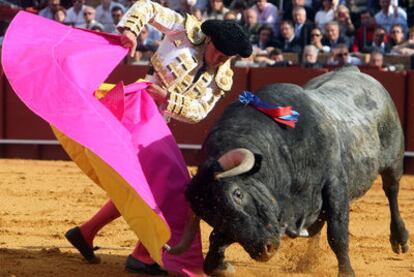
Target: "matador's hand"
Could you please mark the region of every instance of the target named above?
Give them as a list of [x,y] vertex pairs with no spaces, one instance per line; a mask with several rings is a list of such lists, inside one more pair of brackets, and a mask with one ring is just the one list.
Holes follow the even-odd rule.
[[137,45],[137,38],[134,33],[133,33],[127,29],[125,29],[122,31],[121,38],[121,44],[125,47],[130,49],[130,56],[133,57],[134,57]]
[[147,91],[153,98],[157,103],[157,104],[161,104],[166,102],[167,101],[168,93],[166,90],[159,86],[154,84],[151,84],[147,89]]

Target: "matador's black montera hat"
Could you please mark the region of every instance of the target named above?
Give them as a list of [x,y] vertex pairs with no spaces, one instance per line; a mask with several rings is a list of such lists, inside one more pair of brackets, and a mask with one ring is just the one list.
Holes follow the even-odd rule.
[[211,38],[213,43],[216,48],[224,54],[228,56],[240,55],[242,57],[249,57],[252,52],[252,46],[248,36],[240,25],[234,21],[230,20],[207,20],[201,24],[201,28],[203,33]]

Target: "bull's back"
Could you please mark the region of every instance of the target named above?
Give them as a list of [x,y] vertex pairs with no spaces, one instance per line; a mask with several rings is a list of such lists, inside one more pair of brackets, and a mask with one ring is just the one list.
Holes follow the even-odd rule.
[[347,68],[334,72],[329,73],[313,80],[304,87],[311,100],[325,107],[325,116],[332,122],[339,139],[342,165],[347,173],[348,182],[350,186],[351,197],[361,196],[369,187],[378,174],[387,169],[402,165],[403,153],[403,134],[398,115],[391,97],[381,84],[371,77],[360,72],[355,68]]
[[387,112],[394,109],[392,100],[387,92],[381,84],[370,76],[360,72],[357,67],[351,67],[327,73],[311,80],[304,88],[309,97],[315,102],[324,106],[330,113],[333,118],[350,126],[353,124],[360,125],[366,125],[375,122]]

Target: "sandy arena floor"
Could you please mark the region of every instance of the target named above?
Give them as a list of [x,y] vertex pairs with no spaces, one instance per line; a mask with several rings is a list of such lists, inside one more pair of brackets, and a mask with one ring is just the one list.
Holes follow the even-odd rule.
[[[54,161],[0,160],[0,276],[99,276],[103,277],[116,276],[138,276],[123,271],[123,262],[136,242],[136,238],[122,219],[117,220],[103,229],[94,243],[103,248],[97,252],[102,259],[102,264],[90,265],[83,262],[80,256],[64,239],[63,234],[69,228],[81,223],[96,211],[106,200],[105,193],[96,186],[71,162]],[[399,255],[393,253],[388,241],[389,231],[389,212],[387,202],[378,180],[371,190],[363,198],[352,204],[351,209],[350,234],[350,257],[357,276],[414,276],[414,246],[407,254]],[[285,239],[278,254],[267,263],[259,263],[254,261],[236,244],[226,251],[226,257],[236,268],[238,276],[336,276],[337,270],[336,260],[326,241],[325,229],[319,248],[315,248],[313,255],[305,254],[309,239]],[[405,176],[401,183],[400,198],[400,208],[407,227],[411,232],[410,241],[414,242],[414,176]],[[206,253],[210,228],[204,222],[202,226],[204,251]]]

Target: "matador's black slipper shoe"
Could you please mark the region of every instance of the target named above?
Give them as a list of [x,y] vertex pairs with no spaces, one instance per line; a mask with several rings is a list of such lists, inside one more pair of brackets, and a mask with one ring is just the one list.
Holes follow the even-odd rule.
[[77,249],[86,260],[88,263],[95,264],[100,263],[100,258],[96,257],[94,253],[94,249],[91,247],[89,245],[84,238],[78,226],[77,226],[65,232],[65,236],[70,243]]
[[125,270],[132,273],[141,273],[151,275],[168,275],[168,272],[164,270],[156,263],[150,264],[146,264],[136,259],[130,255],[129,255],[126,261],[125,266]]

